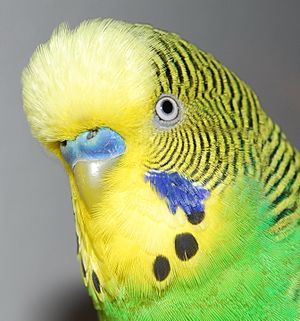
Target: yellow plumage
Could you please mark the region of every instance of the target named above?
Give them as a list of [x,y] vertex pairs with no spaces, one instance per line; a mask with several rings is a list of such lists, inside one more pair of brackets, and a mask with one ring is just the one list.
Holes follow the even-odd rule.
[[[298,200],[300,181],[300,156],[261,109],[255,94],[241,81],[212,57],[175,35],[158,30],[146,25],[135,25],[107,19],[85,22],[72,31],[64,24],[55,31],[49,42],[39,47],[23,74],[24,107],[34,136],[47,148],[54,152],[63,163],[70,180],[79,246],[79,258],[82,262],[84,279],[98,309],[104,309],[114,321],[112,304],[117,304],[117,311],[125,311],[123,318],[119,315],[118,320],[128,320],[132,306],[137,311],[135,320],[199,320],[219,320],[217,310],[228,321],[237,313],[233,297],[235,292],[242,319],[248,320],[246,305],[260,297],[257,311],[264,311],[266,302],[271,302],[267,289],[279,280],[278,272],[284,264],[282,243],[274,253],[273,247],[275,240],[268,231],[272,230],[278,239],[291,235],[299,216]],[[80,196],[73,169],[62,155],[61,146],[62,141],[75,141],[81,134],[99,128],[109,128],[120,135],[126,143],[126,150],[115,165],[104,173],[99,191],[99,200],[89,209]],[[171,214],[167,204],[150,184],[145,181],[145,173],[153,169],[168,173],[177,172],[195,184],[207,188],[211,194],[205,202],[205,219],[199,224],[191,224],[183,208],[178,207],[175,215]],[[175,126],[166,129],[155,126],[154,107],[162,93],[176,96],[184,107],[181,121]],[[174,249],[174,238],[185,233],[193,236],[198,242],[197,254],[183,260]],[[161,280],[155,276],[153,263],[158,256],[166,257],[171,266],[169,276]],[[271,167],[268,163],[276,145],[278,149]],[[164,307],[169,307],[173,299],[175,307],[164,314]],[[285,300],[282,290],[276,289],[279,300]],[[291,262],[286,268],[293,275],[295,270]],[[278,222],[269,224],[274,217],[279,217]],[[187,311],[192,314],[183,316],[181,311]],[[278,174],[271,171],[278,165]],[[276,263],[269,268],[268,261]],[[235,277],[240,281],[235,285]],[[291,288],[285,284],[281,288]]]
[[[170,252],[173,245],[171,236],[174,232],[183,230],[201,233],[203,226],[189,226],[184,213],[179,210],[177,216],[169,215],[167,206],[158,197],[149,185],[146,189],[143,174],[147,168],[140,166],[146,159],[152,139],[151,132],[155,86],[154,72],[144,42],[149,40],[149,29],[146,25],[138,31],[143,38],[137,41],[129,32],[133,25],[107,20],[84,23],[72,33],[64,24],[54,33],[49,43],[40,47],[32,59],[35,69],[28,68],[24,74],[25,109],[29,117],[33,133],[44,144],[52,149],[65,164],[59,150],[59,141],[73,139],[81,132],[104,125],[114,129],[126,138],[127,152],[119,167],[111,171],[105,179],[106,185],[102,192],[105,202],[95,205],[92,213],[88,213],[80,200],[70,167],[65,165],[71,181],[73,203],[76,210],[76,220],[83,264],[90,275],[92,270],[97,272],[102,284],[113,297],[118,282],[128,285],[140,285],[143,291],[153,291],[156,287],[163,288],[165,284],[157,284],[152,273],[153,256],[165,252]],[[178,269],[173,269],[173,275],[189,276],[193,270],[190,265],[186,270],[180,264]],[[140,266],[149,266],[144,275],[140,273]],[[40,78],[31,77],[37,70]],[[174,252],[172,259],[179,261]],[[190,264],[196,265],[199,258]],[[114,284],[112,289],[105,284]],[[173,276],[164,283],[169,284]]]
[[[143,41],[137,41],[130,31],[132,25],[109,20],[82,23],[75,31],[70,31],[66,25],[62,25],[54,33],[50,42],[39,47],[31,59],[32,63],[24,73],[24,106],[32,126],[33,134],[42,142],[46,144],[74,138],[79,132],[105,124],[109,123],[111,127],[116,128],[127,135],[147,119],[147,114],[134,112],[142,106],[150,106],[154,99],[153,93],[155,86],[153,80],[149,54],[143,47]],[[147,26],[138,31],[147,42]],[[127,117],[123,117],[125,111]],[[38,73],[38,78],[34,77]]]

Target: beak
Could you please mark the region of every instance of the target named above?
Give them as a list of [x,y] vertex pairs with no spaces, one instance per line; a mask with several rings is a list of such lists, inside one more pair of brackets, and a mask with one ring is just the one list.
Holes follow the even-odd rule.
[[109,128],[104,127],[99,129],[85,132],[76,137],[76,139],[69,141],[61,147],[62,153],[67,162],[71,165],[79,193],[86,206],[89,210],[101,199],[101,191],[103,184],[103,177],[115,164],[124,152],[126,147],[123,138],[117,133]]
[[74,175],[77,187],[82,199],[89,210],[100,200],[102,183],[104,174],[114,165],[117,160],[117,157],[104,160],[81,160],[77,162],[73,168]]

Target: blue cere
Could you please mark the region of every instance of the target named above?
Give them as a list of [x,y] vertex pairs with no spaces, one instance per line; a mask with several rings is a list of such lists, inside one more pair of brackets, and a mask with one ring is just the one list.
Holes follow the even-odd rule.
[[176,172],[169,173],[157,171],[150,171],[145,174],[145,178],[155,189],[162,198],[166,198],[168,206],[171,212],[175,214],[178,207],[181,207],[186,214],[188,216],[196,212],[204,212],[204,206],[203,201],[208,198],[210,194],[208,190],[200,186],[193,185],[193,182],[187,179],[178,173]]
[[123,138],[117,133],[109,128],[104,127],[101,128],[84,132],[79,135],[73,140],[69,140],[61,143],[60,148],[63,155],[66,161],[73,167],[78,160],[103,160],[113,158],[119,156],[124,153],[126,147]]

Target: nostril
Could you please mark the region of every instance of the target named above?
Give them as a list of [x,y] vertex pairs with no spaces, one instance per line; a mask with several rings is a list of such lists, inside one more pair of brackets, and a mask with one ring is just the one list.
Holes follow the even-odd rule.
[[125,151],[125,143],[123,139],[120,135],[109,128],[105,127],[101,128],[91,129],[81,133],[73,139],[62,141],[60,143],[60,148],[62,155],[67,162],[73,168],[78,161],[81,160],[91,161],[94,160],[107,160],[115,158],[122,155]]
[[86,140],[89,140],[93,138],[97,135],[98,130],[97,129],[93,130],[89,131],[89,132],[86,138],[88,139]]

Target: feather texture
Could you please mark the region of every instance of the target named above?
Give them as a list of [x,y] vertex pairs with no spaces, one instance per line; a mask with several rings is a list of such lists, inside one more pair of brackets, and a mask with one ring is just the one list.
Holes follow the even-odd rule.
[[[256,96],[246,84],[213,57],[176,35],[144,25],[105,19],[85,22],[72,31],[64,24],[56,30],[49,41],[38,48],[23,73],[23,87],[24,107],[34,136],[47,148],[54,152],[64,165],[70,180],[79,246],[78,258],[81,262],[83,278],[102,320],[169,321],[194,321],[198,320],[217,321],[242,320],[295,321],[299,319],[299,275],[300,157],[276,124],[264,113]],[[98,198],[89,209],[83,200],[72,168],[62,151],[62,143],[80,137],[87,139],[86,131],[107,128],[121,136],[126,146],[115,165],[103,175]],[[177,123],[164,128],[157,125],[156,105],[161,96],[167,94],[177,98],[182,106],[182,116]],[[110,155],[105,140],[101,138],[101,154]]]

